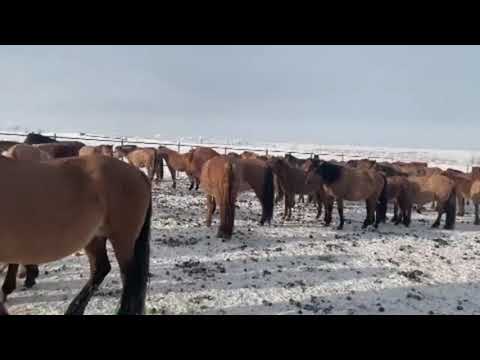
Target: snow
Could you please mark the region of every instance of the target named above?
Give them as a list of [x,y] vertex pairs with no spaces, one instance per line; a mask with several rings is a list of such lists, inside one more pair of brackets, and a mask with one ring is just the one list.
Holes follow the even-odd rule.
[[[234,236],[230,241],[217,240],[218,212],[211,229],[205,226],[206,211],[205,196],[200,192],[188,191],[188,182],[182,177],[175,191],[168,180],[156,185],[153,192],[153,205],[150,280],[147,301],[147,314],[341,314],[480,314],[480,228],[473,225],[473,208],[469,205],[465,218],[457,218],[456,231],[430,230],[436,214],[428,210],[421,215],[414,213],[411,227],[395,226],[389,223],[380,226],[379,230],[360,228],[365,215],[364,204],[347,202],[345,206],[346,225],[343,231],[335,230],[337,218],[336,208],[332,227],[325,227],[315,219],[316,211],[312,205],[296,204],[291,221],[282,222],[283,202],[277,206],[271,226],[258,226],[261,210],[253,193],[242,194],[238,200]],[[63,260],[40,266],[40,275],[33,289],[22,289],[23,280],[18,280],[18,288],[8,299],[7,306],[11,314],[61,314],[88,279],[89,270],[87,257],[73,255]],[[333,153],[339,151],[358,156],[374,153],[401,159],[402,153],[408,154],[410,160],[428,160],[437,165],[465,168],[472,153],[413,150],[411,154],[407,150],[346,147],[322,147]],[[86,314],[114,314],[120,300],[121,286],[118,268],[113,252],[108,250],[113,269],[87,307]],[[299,144],[295,149],[308,151],[320,148]]]
[[[204,226],[206,208],[203,193],[188,191],[186,181],[179,181],[177,190],[172,190],[170,182],[163,182],[153,190],[154,208],[152,223],[151,279],[148,292],[147,314],[296,314],[300,311],[304,314],[462,314],[480,314],[479,264],[480,250],[480,227],[473,226],[472,209],[468,208],[466,217],[458,220],[456,231],[432,230],[430,226],[434,219],[434,213],[415,214],[411,228],[386,224],[377,231],[372,229],[360,230],[365,211],[361,204],[347,203],[345,212],[347,220],[344,231],[335,230],[335,224],[327,228],[314,218],[316,213],[314,207],[300,204],[294,209],[292,221],[281,222],[282,206],[277,206],[272,226],[258,226],[261,211],[258,202],[250,192],[239,197],[234,237],[225,242],[215,237],[218,224],[218,214],[211,229]],[[72,256],[61,261],[40,266],[41,274],[35,287],[30,290],[19,289],[10,296],[7,304],[12,314],[61,314],[88,279],[88,263],[85,256]],[[117,307],[121,289],[118,268],[110,249],[109,253],[113,269],[87,307],[86,314],[113,314]]]

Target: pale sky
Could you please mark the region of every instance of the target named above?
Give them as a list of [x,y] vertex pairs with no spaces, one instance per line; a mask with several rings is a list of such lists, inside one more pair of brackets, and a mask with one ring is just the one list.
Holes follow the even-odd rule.
[[99,46],[93,46],[0,46],[0,129],[8,129],[17,126],[33,130],[98,133],[107,135],[183,137],[197,136],[258,141],[282,141],[319,144],[480,149],[480,46]]

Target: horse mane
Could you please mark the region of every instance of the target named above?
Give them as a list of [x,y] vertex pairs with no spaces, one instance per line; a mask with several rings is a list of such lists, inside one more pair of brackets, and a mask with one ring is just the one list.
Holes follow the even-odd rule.
[[316,172],[327,184],[331,184],[339,180],[342,174],[343,166],[335,164],[326,161],[321,163],[316,167]]
[[54,139],[40,134],[33,133],[29,133],[26,137],[24,141],[25,144],[33,145],[34,144],[55,143],[58,141]]

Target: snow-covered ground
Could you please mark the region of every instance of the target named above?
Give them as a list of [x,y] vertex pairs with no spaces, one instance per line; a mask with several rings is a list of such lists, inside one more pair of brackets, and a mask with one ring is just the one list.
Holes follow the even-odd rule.
[[[189,192],[187,181],[178,181],[177,190],[172,190],[169,180],[155,186],[153,194],[154,208],[152,223],[151,279],[148,292],[147,314],[433,314],[480,314],[480,228],[473,225],[473,210],[468,206],[466,218],[457,218],[456,231],[433,230],[429,228],[435,217],[435,213],[414,214],[412,226],[408,228],[386,224],[378,230],[360,230],[366,209],[359,203],[347,203],[345,211],[347,222],[343,231],[335,230],[336,211],[333,225],[327,228],[315,219],[316,210],[311,206],[297,204],[291,222],[282,222],[283,203],[276,208],[272,226],[259,227],[258,222],[261,210],[258,202],[252,193],[242,194],[239,199],[234,237],[229,241],[217,240],[218,213],[212,229],[205,228],[205,196],[199,192]],[[7,306],[12,314],[62,314],[89,277],[88,262],[85,256],[72,256],[57,262],[42,265],[37,285],[31,290],[21,289],[22,280],[18,281],[19,289],[10,296]],[[89,304],[86,314],[111,314],[115,312],[119,299],[121,287],[115,256],[109,251],[113,269]],[[425,160],[435,166],[464,168],[475,154],[467,152],[413,151],[405,160]],[[369,154],[391,154],[397,160],[401,160],[402,152],[395,149],[353,148],[349,154],[363,157]],[[284,143],[282,150],[316,150],[306,145],[288,149]],[[330,152],[347,151],[347,147],[332,148]]]
[[[232,240],[225,242],[215,237],[219,216],[210,230],[204,226],[205,210],[204,194],[187,191],[187,182],[181,181],[175,191],[167,181],[155,187],[152,232],[151,279],[148,292],[147,309],[149,314],[427,314],[480,314],[480,227],[472,226],[472,208],[463,220],[459,218],[456,231],[430,230],[435,214],[428,212],[423,215],[415,214],[412,226],[408,228],[386,224],[378,230],[360,230],[365,211],[361,204],[348,203],[345,211],[347,220],[344,231],[335,231],[335,224],[327,228],[314,219],[316,211],[312,206],[296,205],[292,222],[281,222],[282,206],[277,206],[272,226],[259,227],[260,206],[252,193],[242,194],[238,202],[235,232]],[[19,289],[10,297],[7,305],[11,314],[61,314],[88,278],[88,263],[85,256],[72,256],[61,261],[41,266],[41,274],[35,287],[30,290]],[[116,310],[120,293],[119,271],[111,251],[113,269],[87,308],[86,314],[112,314]]]

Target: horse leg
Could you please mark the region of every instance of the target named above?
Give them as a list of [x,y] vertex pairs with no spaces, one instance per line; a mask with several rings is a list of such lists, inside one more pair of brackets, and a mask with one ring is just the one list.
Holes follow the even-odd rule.
[[299,197],[299,203],[305,203],[304,194],[300,194]]
[[474,225],[480,225],[479,207],[479,201],[476,201],[474,202],[475,212],[475,218]]
[[367,212],[366,218],[363,223],[362,228],[363,229],[367,228],[371,223],[371,214],[373,210],[373,208],[369,200],[366,200],[366,214]]
[[170,174],[171,174],[172,182],[172,188],[175,189],[176,187],[176,170],[170,166],[168,165],[167,164]]
[[195,180],[193,176],[191,175],[189,176],[190,182],[189,191],[192,191],[193,190],[195,183],[194,185]]
[[321,196],[316,196],[317,204],[317,213],[316,217],[317,221],[321,216],[322,214],[322,210],[323,202],[320,197]]
[[65,315],[82,315],[89,301],[111,269],[111,266],[107,255],[106,244],[106,238],[102,237],[95,237],[85,248],[85,252],[88,257],[90,265],[90,277],[87,283],[69,305]]
[[344,208],[343,199],[337,199],[337,206],[340,219],[340,223],[337,228],[337,230],[342,230],[344,226]]
[[287,221],[291,220],[292,210],[295,204],[295,194],[289,194],[285,196],[286,209],[287,215],[286,219]]
[[462,195],[458,195],[458,198],[459,210],[457,215],[463,217],[465,214],[465,199]]
[[199,189],[200,184],[200,180],[199,178],[195,178],[196,185],[195,186],[195,190],[198,191]]
[[216,208],[216,204],[215,199],[213,196],[209,195],[207,195],[207,216],[206,225],[207,227],[211,227],[212,219],[212,217],[214,213]]
[[334,203],[334,199],[327,199],[325,203],[325,216],[324,220],[325,226],[329,226],[331,224],[332,218],[333,207]]
[[445,206],[441,205],[443,206],[439,205],[442,203],[438,202],[437,203],[437,210],[438,214],[436,219],[434,223],[433,223],[431,227],[434,228],[438,228],[440,225],[441,219],[443,214],[445,210]]
[[2,288],[2,295],[0,298],[0,303],[6,301],[8,295],[10,295],[16,288],[16,282],[18,269],[19,265],[17,264],[8,264],[8,268],[7,272]]
[[26,271],[26,278],[24,284],[25,288],[32,288],[36,283],[36,279],[39,275],[39,270],[37,265],[25,265]]
[[395,198],[394,203],[394,214],[392,219],[390,220],[396,225],[400,222],[398,212],[399,205],[397,200]]

